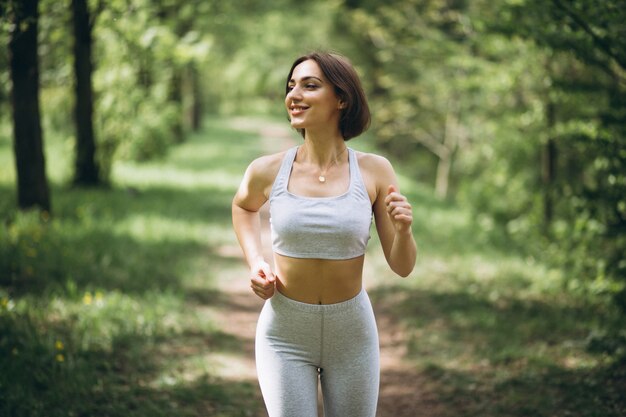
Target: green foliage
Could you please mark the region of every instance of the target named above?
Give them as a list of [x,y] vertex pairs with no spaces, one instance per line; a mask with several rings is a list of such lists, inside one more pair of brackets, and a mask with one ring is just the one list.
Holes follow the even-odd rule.
[[[246,134],[236,134],[214,126],[170,153],[166,161],[138,164],[117,161],[113,174],[116,186],[109,189],[64,189],[55,185],[54,218],[43,212],[18,212],[12,201],[12,164],[0,164],[0,306],[0,415],[29,416],[107,415],[112,416],[195,416],[201,414],[241,417],[253,414],[261,406],[252,383],[223,380],[215,374],[211,356],[239,349],[240,342],[219,329],[203,300],[216,298],[216,279],[241,263],[236,259],[218,256],[218,247],[236,244],[229,227],[229,204],[246,161],[252,158]],[[50,136],[46,153],[56,156],[49,168],[64,173],[72,163],[62,136]],[[10,156],[11,150],[0,137],[0,162]],[[56,173],[54,184],[63,183],[63,175]],[[225,148],[235,138],[240,138],[239,149],[235,143]]]
[[[159,6],[147,1],[136,0],[129,7],[123,4],[113,3],[98,15],[94,33],[97,51],[95,59],[99,63],[94,79],[95,90],[99,92],[95,123],[100,141],[100,157],[105,167],[110,167],[115,154],[122,159],[145,160],[164,155],[170,145],[179,140],[183,105],[179,97],[181,93],[178,79],[181,69],[200,60],[211,50],[211,36],[202,36],[194,30],[177,31],[176,20],[173,16],[164,15]],[[177,18],[181,21],[190,18],[189,6],[185,6]]]
[[[546,2],[530,0],[506,3],[417,1],[384,3],[351,1],[345,3],[345,13],[338,18],[338,25],[349,28],[351,40],[358,48],[354,56],[365,73],[373,108],[375,136],[380,147],[415,166],[413,176],[436,183],[442,196],[449,188],[458,201],[470,205],[484,228],[505,233],[508,243],[533,256],[543,257],[570,272],[568,288],[595,296],[614,297],[617,306],[626,306],[626,265],[623,260],[626,217],[626,166],[624,142],[624,83],[622,9],[617,2]],[[549,167],[543,161],[549,141],[556,149],[556,165]],[[547,169],[554,173],[546,179]]]
[[[207,70],[211,79],[217,78],[220,82],[209,86],[218,102],[217,110],[224,114],[257,114],[284,115],[283,100],[285,78],[290,65],[297,57],[314,49],[334,49],[333,17],[339,10],[333,2],[314,2],[307,4],[285,1],[285,7],[272,3],[271,8],[258,1],[261,10],[253,11],[241,6],[232,11],[233,19],[237,19],[237,26],[220,31],[218,37],[221,42],[216,42],[217,54],[207,64]],[[308,25],[303,29],[303,22],[316,22]]]
[[[543,79],[546,85],[536,90],[536,101],[540,102],[543,114],[535,123],[540,145],[552,139],[557,147],[556,181],[551,185],[542,187],[555,200],[554,221],[549,225],[547,243],[539,246],[559,265],[565,266],[571,274],[570,287],[615,298],[616,303],[625,313],[626,265],[622,258],[626,250],[624,232],[626,228],[626,147],[624,124],[626,88],[624,82],[623,30],[617,22],[624,19],[624,11],[616,2],[597,3],[588,1],[564,2],[540,2],[528,1],[502,9],[508,18],[493,24],[502,32],[523,37],[539,45],[543,63]],[[538,216],[533,220],[528,216],[518,216],[536,227],[546,220]]]

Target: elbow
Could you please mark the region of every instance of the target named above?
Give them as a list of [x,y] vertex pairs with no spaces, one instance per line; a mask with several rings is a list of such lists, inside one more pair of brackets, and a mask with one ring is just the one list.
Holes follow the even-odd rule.
[[416,263],[416,252],[413,253],[404,258],[402,262],[397,262],[393,264],[390,264],[392,271],[401,277],[405,278],[409,276],[413,271]]
[[402,278],[406,278],[410,275],[413,270],[413,268],[406,269],[402,269],[398,268],[399,269],[394,269],[394,272],[399,276]]
[[391,250],[390,253],[385,253],[388,265],[394,273],[403,278],[408,277],[414,269],[417,258],[417,248],[414,242],[407,248],[405,247],[397,251]]
[[402,261],[393,262],[389,262],[390,267],[394,273],[403,278],[408,277],[413,271],[416,264],[416,251],[406,256]]

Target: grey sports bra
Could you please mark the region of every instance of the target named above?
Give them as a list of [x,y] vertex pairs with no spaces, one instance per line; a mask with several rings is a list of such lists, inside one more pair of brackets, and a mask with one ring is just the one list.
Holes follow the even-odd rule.
[[329,197],[309,197],[292,194],[287,188],[298,147],[293,147],[287,151],[270,193],[270,221],[273,250],[280,255],[299,258],[333,259],[337,260],[354,258],[364,254],[370,235],[370,228],[372,220],[372,209],[370,200],[361,175],[355,152],[348,147],[350,178],[349,189],[341,195]]

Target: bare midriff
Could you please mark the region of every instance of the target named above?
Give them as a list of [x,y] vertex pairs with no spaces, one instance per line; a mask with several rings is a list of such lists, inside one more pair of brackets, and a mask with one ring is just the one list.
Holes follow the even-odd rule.
[[287,257],[274,253],[275,265],[275,271],[277,278],[277,290],[287,297],[300,302],[312,304],[334,304],[348,300],[356,296],[361,291],[364,256],[343,260],[307,259]]

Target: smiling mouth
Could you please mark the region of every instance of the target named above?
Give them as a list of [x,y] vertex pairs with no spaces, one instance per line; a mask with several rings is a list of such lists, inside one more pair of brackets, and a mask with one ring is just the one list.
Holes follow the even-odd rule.
[[292,115],[297,115],[303,112],[308,109],[308,107],[298,106],[290,106],[289,110]]

